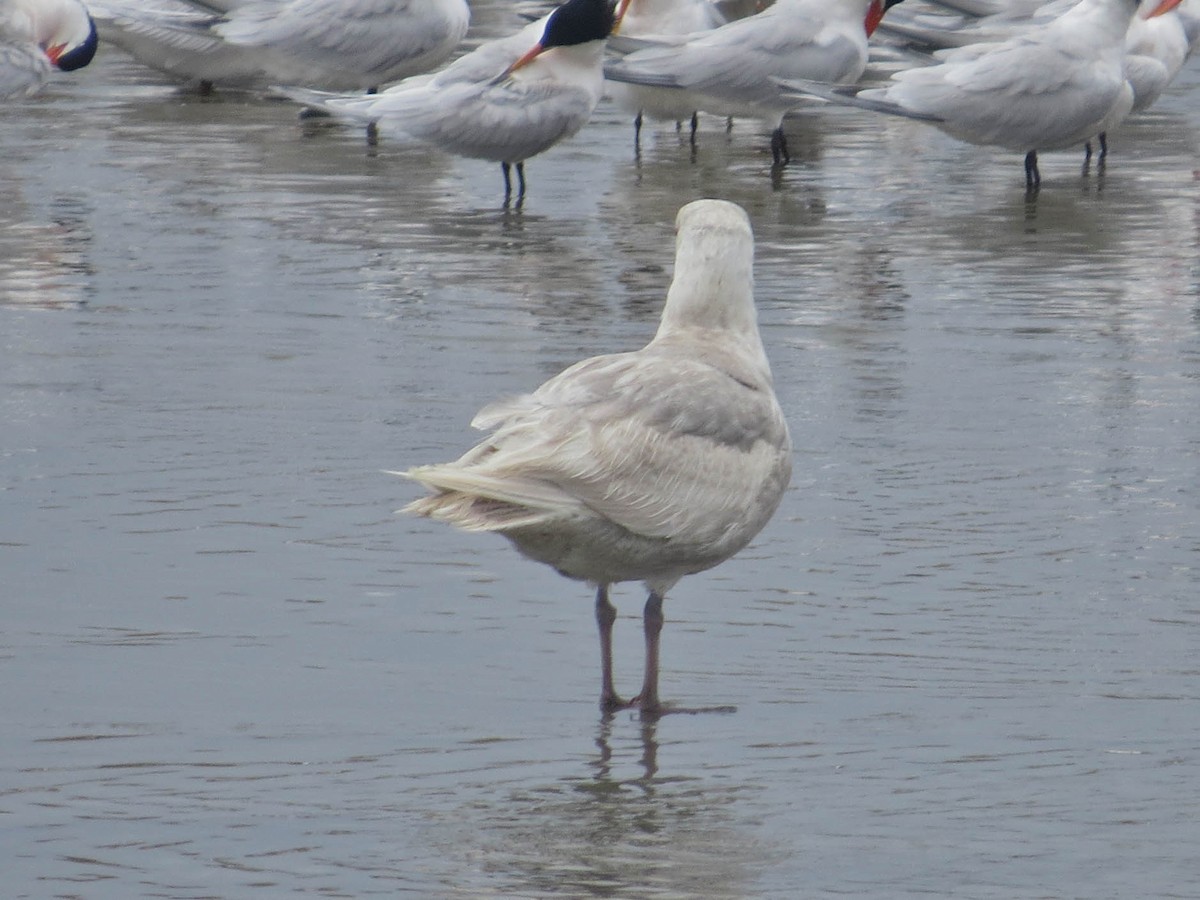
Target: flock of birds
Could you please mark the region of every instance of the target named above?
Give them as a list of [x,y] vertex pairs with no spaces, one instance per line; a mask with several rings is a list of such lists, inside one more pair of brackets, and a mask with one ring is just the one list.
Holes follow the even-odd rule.
[[[789,163],[783,116],[815,98],[923,120],[964,141],[1024,152],[1028,186],[1038,186],[1037,152],[1100,141],[1128,115],[1152,104],[1178,74],[1200,35],[1200,0],[911,0],[906,12],[897,0],[619,0],[569,0],[513,35],[483,44],[447,63],[464,39],[471,13],[465,0],[86,0],[0,0],[0,97],[34,94],[54,66],[66,72],[88,65],[101,39],[187,82],[267,87],[323,113],[420,138],[449,152],[501,162],[508,194],[514,165],[524,194],[524,162],[582,129],[606,91],[635,116],[635,135],[646,117],[697,123],[696,111],[767,122],[776,166]],[[508,538],[522,554],[596,587],[595,610],[601,645],[603,709],[638,707],[645,716],[667,712],[657,690],[664,595],[681,577],[716,566],[746,546],[771,518],[791,478],[791,444],[757,326],[753,294],[753,237],[746,212],[728,201],[699,199],[678,212],[674,274],[657,333],[642,350],[592,357],[565,370],[532,393],[485,407],[472,424],[491,434],[455,462],[404,471],[430,491],[404,511]],[[644,581],[649,593],[643,615],[647,657],[641,692],[630,701],[616,693],[613,674],[611,584]],[[876,57],[895,68],[889,80],[863,85],[876,33]]]
[[[177,79],[206,86],[269,88],[315,111],[423,140],[447,152],[501,163],[508,197],[515,165],[518,196],[525,191],[524,162],[581,130],[606,92],[634,115],[636,136],[645,117],[691,123],[694,139],[698,112],[767,122],[775,166],[789,163],[784,115],[815,101],[831,101],[924,121],[965,142],[1007,148],[1024,154],[1027,188],[1040,186],[1037,152],[1083,145],[1090,160],[1094,138],[1104,159],[1109,131],[1159,98],[1200,40],[1200,0],[907,0],[783,0],[568,0],[516,33],[459,54],[471,17],[467,0],[0,0],[0,98],[32,94],[54,67],[68,72],[88,64],[100,40]],[[861,82],[873,60],[891,77]]]

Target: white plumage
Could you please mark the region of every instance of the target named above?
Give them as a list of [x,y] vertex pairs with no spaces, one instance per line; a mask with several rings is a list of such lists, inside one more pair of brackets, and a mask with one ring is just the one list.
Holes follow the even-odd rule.
[[[727,20],[710,0],[625,0],[617,7],[620,24],[616,32],[620,37],[631,38],[692,34],[711,30],[725,24]],[[686,94],[677,90],[609,82],[608,94],[619,107],[635,114],[635,146],[638,142],[644,116],[661,120],[680,122],[691,117],[693,141],[696,128],[695,107],[689,106]]]
[[[818,86],[793,84],[797,94],[815,94],[888,113],[926,119],[947,133],[969,143],[998,146],[1026,153],[1026,180],[1031,188],[1040,184],[1036,153],[1085,143],[1123,110],[1132,106],[1133,93],[1125,74],[1125,37],[1140,0],[1083,0],[1056,19],[998,42],[975,44],[940,52],[938,64],[897,72],[888,87],[863,90],[825,89]],[[1149,15],[1160,15],[1175,7],[1180,0],[1163,0]]]
[[575,364],[530,394],[483,408],[472,424],[493,434],[454,463],[417,467],[405,473],[435,493],[408,505],[404,511],[445,521],[467,530],[500,532],[522,552],[570,577],[596,584],[603,664],[602,704],[610,708],[623,705],[613,689],[611,667],[612,608],[606,593],[611,583],[640,579],[651,593],[645,611],[647,666],[639,702],[645,712],[658,710],[657,665],[662,596],[683,576],[713,567],[743,548],[768,521],[780,501],[791,474],[791,444],[785,420],[773,392],[769,364],[758,333],[752,286],[753,241],[748,218],[739,206],[724,201],[704,200],[688,204],[678,213],[675,273],[656,336],[641,350],[592,358]]
[[[1186,0],[1174,9],[1152,16],[1160,0],[1141,0],[1140,12],[1131,19],[1125,35],[1124,73],[1130,89],[1119,98],[1101,124],[1100,139],[1102,160],[1106,151],[1105,133],[1119,125],[1129,113],[1142,112],[1156,102],[1182,69],[1191,51],[1200,0]],[[1049,0],[1036,8],[1025,10],[1020,3],[984,18],[910,15],[892,17],[880,27],[894,39],[925,48],[947,49],[981,43],[997,43],[1044,26],[1077,4],[1081,0]]]
[[411,136],[458,155],[502,163],[507,196],[511,191],[509,168],[516,163],[521,196],[525,191],[523,162],[578,132],[589,119],[603,94],[602,61],[605,43],[613,24],[613,10],[606,0],[569,0],[545,18],[527,26],[517,34],[484,44],[435,74],[408,79],[379,94],[343,95],[279,88],[280,92],[299,102],[351,120],[377,124],[381,130]]
[[776,164],[786,163],[789,157],[782,125],[784,114],[796,104],[781,94],[775,79],[804,79],[836,83],[853,83],[860,78],[868,61],[868,34],[886,6],[899,0],[780,0],[761,12],[708,31],[680,36],[646,36],[652,46],[638,50],[606,66],[605,76],[612,81],[677,91],[679,108],[696,109],[723,116],[760,118],[772,127],[772,150]]
[[54,70],[71,71],[84,67],[93,59],[97,46],[97,33],[87,9],[80,0],[0,0],[0,100],[32,95],[39,89]]

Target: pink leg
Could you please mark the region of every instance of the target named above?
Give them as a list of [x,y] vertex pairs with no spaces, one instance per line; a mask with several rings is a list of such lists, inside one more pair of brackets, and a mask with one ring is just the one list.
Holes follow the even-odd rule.
[[658,694],[659,654],[660,636],[664,620],[662,609],[663,598],[652,590],[646,603],[643,616],[646,647],[644,680],[642,690],[637,700],[638,705],[642,711],[654,714],[661,712],[661,705]]
[[612,633],[617,611],[608,598],[607,585],[600,585],[597,590],[595,610],[601,644],[602,688],[600,703],[602,710],[613,710],[630,705],[616,694],[613,682],[612,647]]

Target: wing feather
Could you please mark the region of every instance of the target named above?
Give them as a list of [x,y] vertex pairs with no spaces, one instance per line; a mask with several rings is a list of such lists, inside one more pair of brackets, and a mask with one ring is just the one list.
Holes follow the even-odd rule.
[[[586,515],[607,519],[640,536],[662,538],[702,535],[727,517],[720,513],[750,507],[762,489],[764,474],[790,464],[786,426],[769,389],[745,383],[706,363],[643,352],[596,357],[571,367],[532,394],[489,406],[480,412],[473,424],[494,429],[493,435],[452,464],[415,470],[413,476],[440,490],[475,492],[493,501],[536,508],[549,519],[561,515]],[[429,469],[469,471],[465,481],[438,470],[436,483],[429,475]],[[494,528],[512,527],[503,516]]]
[[[837,29],[825,30],[823,21],[815,17],[790,17],[787,28],[774,28],[773,7],[754,17],[738,20],[712,31],[693,34],[683,39],[665,39],[660,45],[639,50],[609,64],[604,72],[610,80],[649,86],[679,88],[703,96],[744,105],[748,103],[772,107],[780,104],[778,88],[772,79],[812,79],[837,82],[858,80],[866,63],[866,36],[860,41]],[[711,111],[727,112],[723,107]]]
[[47,58],[35,45],[10,42],[0,42],[0,99],[8,99],[32,95],[50,74],[51,68]]
[[945,131],[972,142],[1009,147],[1016,150],[1051,149],[1074,141],[1093,124],[1102,120],[1122,93],[1125,81],[1115,75],[1105,82],[1103,71],[1089,65],[1087,59],[1077,58],[1070,45],[1058,48],[1060,62],[1065,55],[1072,65],[1049,63],[1043,44],[1024,37],[982,48],[969,48],[946,55],[943,64],[896,73],[891,86],[859,95],[894,101],[906,109],[943,120]]
[[268,0],[261,0],[237,8],[216,30],[229,43],[286,54],[290,58],[337,71],[345,69],[349,60],[365,75],[380,75],[392,80],[427,69],[448,55],[464,35],[468,21],[465,15],[456,20],[443,14],[438,5],[421,0],[302,0],[282,4]]

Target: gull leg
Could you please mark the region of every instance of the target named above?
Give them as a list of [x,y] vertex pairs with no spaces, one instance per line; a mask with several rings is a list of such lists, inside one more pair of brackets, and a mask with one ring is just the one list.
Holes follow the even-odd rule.
[[511,172],[511,164],[507,162],[502,162],[501,165],[505,188],[505,199],[506,201],[511,197],[512,191],[510,172]]
[[644,680],[642,690],[636,701],[642,712],[657,715],[662,711],[658,693],[660,636],[664,620],[662,609],[663,597],[652,590],[646,602],[643,616],[646,647]]
[[608,598],[607,585],[598,585],[596,597],[595,612],[599,632],[601,649],[602,687],[600,705],[603,710],[609,711],[626,707],[630,705],[616,694],[613,683],[612,646],[612,633],[617,611]]
[[526,192],[526,181],[524,171],[524,161],[515,163],[515,166],[518,178],[518,200],[523,199]]

